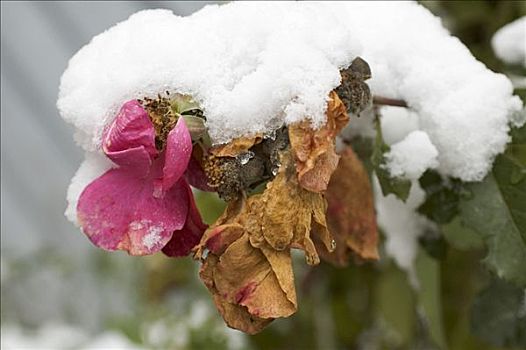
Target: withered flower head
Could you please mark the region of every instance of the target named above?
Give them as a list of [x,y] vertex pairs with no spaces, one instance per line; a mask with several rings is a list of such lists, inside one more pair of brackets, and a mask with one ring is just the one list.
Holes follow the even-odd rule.
[[340,97],[350,113],[358,115],[368,107],[371,103],[371,94],[369,86],[364,81],[371,78],[371,71],[367,62],[358,56],[352,62],[348,68],[341,71],[342,80],[341,85],[335,90]]
[[179,94],[171,94],[167,91],[165,96],[158,94],[157,98],[153,99],[147,97],[139,101],[147,112],[150,119],[154,127],[156,136],[155,139],[156,148],[161,151],[164,149],[169,132],[171,131],[180,117],[184,117],[191,136],[194,141],[200,138],[206,131],[204,124],[205,119],[203,113],[198,104],[191,96]]
[[[284,127],[269,135],[258,135],[236,139],[227,144],[210,148],[203,160],[208,182],[228,204],[224,214],[207,230],[194,250],[194,257],[202,261],[200,276],[213,296],[217,308],[229,326],[250,333],[257,333],[275,318],[287,317],[296,312],[297,306],[292,267],[291,248],[304,250],[307,264],[314,265],[320,263],[320,256],[339,263],[346,262],[351,250],[364,259],[377,258],[376,245],[377,237],[371,188],[366,172],[352,151],[343,153],[343,162],[334,175],[340,156],[335,153],[335,138],[349,120],[345,106],[334,91],[329,96],[326,124],[315,131],[308,121]],[[336,241],[329,231],[326,219],[327,203],[324,194],[326,189],[330,200],[331,215],[329,224],[336,232]],[[263,193],[251,193],[252,188],[266,182]]]
[[296,180],[293,159],[289,152],[282,152],[280,159],[282,164],[276,178],[267,184],[266,190],[261,194],[255,194],[248,198],[231,201],[222,217],[206,231],[200,243],[195,249],[195,258],[203,260],[200,276],[214,297],[217,308],[229,326],[250,333],[257,333],[275,318],[288,317],[296,311],[297,306],[290,251],[292,247],[304,250],[308,264],[319,264],[319,257],[315,248],[311,233],[317,236],[317,240],[325,243],[325,249],[332,250],[334,246],[325,221],[326,202],[321,194],[310,192],[300,187]]
[[227,144],[213,147],[208,150],[208,154],[204,160],[204,168],[209,178],[209,185],[217,190],[220,197],[227,201],[235,200],[260,185],[271,179],[276,175],[280,164],[278,155],[280,151],[284,150],[289,144],[288,136],[286,128],[282,128],[267,135],[262,135],[258,134],[251,137],[243,137],[235,139]]

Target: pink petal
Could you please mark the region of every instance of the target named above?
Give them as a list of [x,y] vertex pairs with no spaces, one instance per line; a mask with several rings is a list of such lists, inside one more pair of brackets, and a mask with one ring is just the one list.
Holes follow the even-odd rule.
[[185,225],[181,230],[174,232],[171,239],[162,250],[164,254],[170,257],[179,257],[188,255],[192,249],[194,247],[199,243],[203,234],[207,227],[202,220],[194,199],[193,194],[191,189],[185,181],[181,180],[186,185],[189,203],[189,208],[186,220]]
[[144,158],[144,154],[150,158],[157,156],[158,152],[155,147],[155,131],[146,111],[136,100],[132,100],[125,103],[114,120],[109,127],[104,133],[102,142],[104,151],[109,158],[117,164],[121,166],[143,166],[143,160],[136,161],[137,152],[127,152],[130,150],[140,148],[144,149],[140,158]]
[[206,174],[199,163],[195,158],[191,157],[185,175],[186,179],[190,185],[200,190],[210,192],[216,191],[208,185],[208,180]]
[[137,177],[142,178],[146,177],[149,174],[152,163],[152,159],[143,146],[139,146],[141,147],[131,148],[126,150],[113,152],[106,152],[106,154],[112,161],[120,166],[124,171],[124,169]]
[[168,191],[181,177],[187,168],[192,152],[192,143],[190,134],[183,118],[179,118],[175,127],[168,133],[165,155],[165,162],[163,170],[162,188],[162,192]]
[[141,179],[125,169],[111,169],[87,186],[81,194],[77,207],[78,220],[84,232],[95,245],[107,250],[125,250],[132,255],[142,255],[151,254],[162,249],[171,238],[174,231],[179,230],[183,227],[188,213],[188,204],[187,185],[183,182],[176,184],[161,199],[153,197],[153,173],[160,173],[153,168],[152,175],[145,179]]

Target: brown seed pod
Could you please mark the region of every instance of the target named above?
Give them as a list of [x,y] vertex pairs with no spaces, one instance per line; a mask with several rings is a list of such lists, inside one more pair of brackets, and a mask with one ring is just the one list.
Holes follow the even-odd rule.
[[358,56],[353,61],[349,67],[341,71],[342,83],[336,90],[337,93],[347,108],[348,112],[358,115],[370,106],[372,101],[370,87],[364,82],[370,78],[371,78],[371,71],[367,62]]

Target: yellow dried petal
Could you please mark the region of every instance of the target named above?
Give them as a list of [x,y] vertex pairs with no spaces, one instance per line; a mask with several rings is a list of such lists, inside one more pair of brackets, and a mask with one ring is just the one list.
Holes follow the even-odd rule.
[[200,277],[213,295],[214,303],[228,326],[232,328],[241,330],[249,334],[256,334],[269,324],[274,319],[266,319],[251,315],[246,307],[230,303],[227,301],[220,295],[215,287],[213,275],[214,277],[215,267],[220,259],[216,256],[212,254],[203,262],[199,273]]
[[308,121],[293,124],[289,126],[289,135],[290,143],[296,159],[296,168],[298,180],[301,186],[306,189],[313,192],[322,192],[326,190],[331,176],[337,166],[339,158],[335,151],[335,139],[338,134],[349,121],[345,106],[336,93],[332,91],[329,96],[329,100],[327,110],[327,120],[325,125],[314,131]]
[[262,134],[256,134],[249,137],[243,137],[237,138],[226,144],[215,146],[209,149],[209,152],[213,155],[217,157],[235,157],[242,153],[247,151],[255,145],[260,143],[263,139]]

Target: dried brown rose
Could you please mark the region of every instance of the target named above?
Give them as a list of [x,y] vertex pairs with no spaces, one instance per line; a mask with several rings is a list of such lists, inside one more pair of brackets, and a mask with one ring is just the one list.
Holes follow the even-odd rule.
[[378,237],[372,191],[368,175],[362,163],[351,148],[347,147],[340,153],[341,157],[339,164],[330,181],[326,194],[328,204],[327,218],[330,230],[334,235],[336,242],[336,250],[332,253],[319,249],[324,258],[338,265],[346,265],[352,253],[359,260],[373,260],[378,259],[377,245]]
[[336,92],[332,91],[329,96],[327,112],[327,121],[325,125],[316,130],[312,129],[309,121],[305,121],[293,124],[289,126],[289,133],[290,143],[295,155],[297,176],[299,182],[302,187],[312,192],[322,192],[326,190],[332,174],[337,166],[339,157],[335,151],[335,139],[337,135],[349,121],[345,105],[341,101]]
[[[229,326],[251,334],[258,332],[274,319],[281,317],[288,317],[296,311],[297,307],[293,278],[290,251],[279,251],[255,248],[250,244],[249,233],[242,225],[234,221],[243,221],[246,211],[246,203],[234,203],[233,206],[241,206],[242,210],[233,217],[225,216],[225,223],[211,228],[206,232],[200,244],[196,250],[196,257],[203,260],[200,275],[204,283],[213,295],[216,306],[226,322]],[[203,249],[209,249],[208,255],[203,259]],[[234,212],[231,203],[227,211]]]

